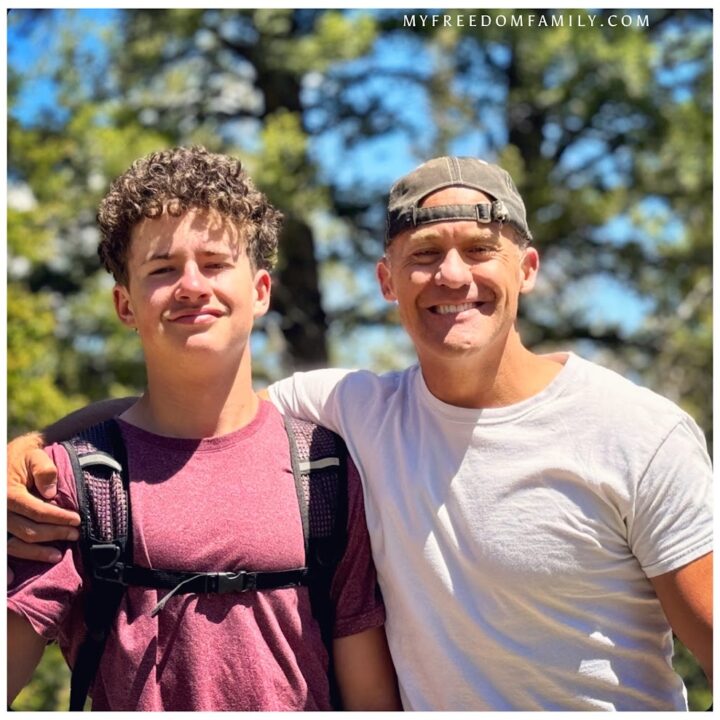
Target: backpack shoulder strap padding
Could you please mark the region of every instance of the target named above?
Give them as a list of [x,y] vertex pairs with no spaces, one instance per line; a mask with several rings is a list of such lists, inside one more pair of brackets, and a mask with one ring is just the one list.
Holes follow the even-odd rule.
[[107,571],[131,563],[132,548],[126,452],[119,427],[113,419],[84,430],[69,441],[63,443],[69,457],[77,491],[79,513],[81,517],[80,536],[80,549],[86,576],[89,584],[86,592],[84,617],[86,633],[73,664],[71,683],[70,710],[82,710],[102,657],[107,638],[116,616],[125,590],[125,586],[98,575],[99,568]]
[[309,580],[308,585],[313,616],[318,623],[327,652],[331,703],[335,709],[341,709],[341,700],[334,672],[332,646],[335,613],[330,591],[336,567],[346,548],[348,513],[347,467],[348,455],[344,441],[330,430],[306,421],[285,417],[285,424],[290,443],[291,460],[302,521]]
[[[347,448],[341,437],[327,429],[307,421],[286,417],[285,424],[290,443],[291,458],[302,522],[306,553],[306,565],[311,568],[317,559],[323,564],[335,565],[344,552],[347,536],[348,505],[347,492]],[[310,544],[326,549],[319,558],[311,557],[308,553]]]

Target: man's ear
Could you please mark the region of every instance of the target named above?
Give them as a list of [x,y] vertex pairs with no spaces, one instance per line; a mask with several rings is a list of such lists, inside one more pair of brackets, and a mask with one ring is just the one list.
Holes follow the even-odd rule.
[[129,295],[128,289],[123,285],[116,283],[113,289],[113,300],[117,316],[122,324],[133,329],[137,329],[137,325]]
[[393,286],[392,277],[387,257],[383,257],[376,265],[376,275],[383,297],[390,302],[395,302],[397,299]]
[[540,265],[540,261],[538,251],[533,247],[528,247],[524,249],[520,269],[520,293],[523,294],[529,293],[534,288],[536,281]]
[[271,286],[272,282],[270,274],[266,270],[262,269],[256,272],[253,281],[254,288],[253,315],[255,318],[260,317],[266,314],[269,308],[271,293]]

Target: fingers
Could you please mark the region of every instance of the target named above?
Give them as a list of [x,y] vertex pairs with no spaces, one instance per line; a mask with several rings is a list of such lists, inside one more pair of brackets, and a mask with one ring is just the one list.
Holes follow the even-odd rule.
[[36,449],[29,453],[26,459],[26,465],[30,474],[39,493],[45,498],[49,500],[54,498],[57,492],[57,470],[53,462],[47,454],[42,449]]
[[25,517],[12,513],[8,513],[8,532],[24,543],[43,543],[55,541],[70,541],[78,539],[79,533],[77,528],[64,525],[54,525],[42,523],[37,523]]
[[[56,563],[60,561],[62,557],[62,553],[56,548],[52,547],[25,543],[17,538],[10,538],[7,544],[7,552],[9,556],[23,559],[48,563]],[[10,578],[12,571],[8,567],[8,583],[13,582]]]
[[20,519],[27,518],[41,524],[48,524],[52,526],[79,526],[81,517],[75,512],[58,507],[31,495],[24,487],[13,487],[8,490],[7,503],[8,511],[8,529],[15,534],[11,522],[11,515],[16,514]]

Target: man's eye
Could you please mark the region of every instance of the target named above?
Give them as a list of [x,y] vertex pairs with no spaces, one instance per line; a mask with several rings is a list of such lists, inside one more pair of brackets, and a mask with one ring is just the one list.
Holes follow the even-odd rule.
[[222,262],[218,262],[214,263],[209,263],[206,267],[209,269],[217,269],[215,270],[224,269],[230,267],[228,263]]
[[424,250],[419,250],[413,253],[413,257],[423,260],[431,259],[438,256],[438,251],[433,249],[422,249]]
[[148,274],[151,275],[159,275],[167,273],[172,271],[174,269],[173,268],[169,266],[165,266],[163,267],[159,267],[153,270]]

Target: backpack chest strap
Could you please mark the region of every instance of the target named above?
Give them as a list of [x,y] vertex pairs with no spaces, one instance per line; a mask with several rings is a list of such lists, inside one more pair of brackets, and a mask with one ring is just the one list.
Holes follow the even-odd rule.
[[278,571],[250,572],[246,571],[228,572],[190,572],[161,570],[146,568],[117,562],[108,567],[95,567],[93,573],[95,579],[104,583],[110,583],[125,586],[136,586],[157,589],[169,589],[151,612],[152,618],[160,611],[171,597],[181,594],[221,594],[295,587],[308,584],[308,568],[298,568]]
[[95,568],[94,577],[107,582],[114,582],[122,585],[161,589],[171,589],[178,588],[174,594],[207,593],[221,594],[292,587],[307,584],[308,568],[299,568],[277,571],[255,572],[244,571],[232,572],[191,572],[159,570],[118,563],[109,568]]

